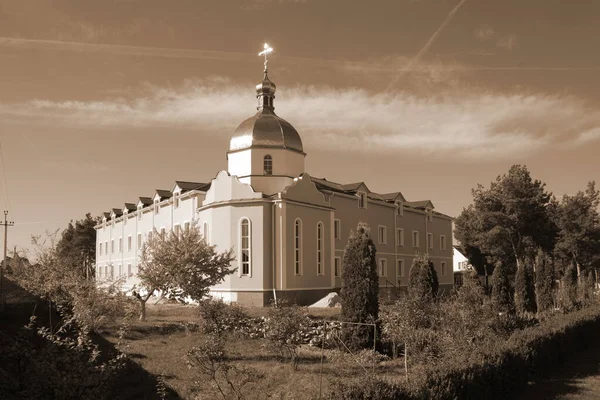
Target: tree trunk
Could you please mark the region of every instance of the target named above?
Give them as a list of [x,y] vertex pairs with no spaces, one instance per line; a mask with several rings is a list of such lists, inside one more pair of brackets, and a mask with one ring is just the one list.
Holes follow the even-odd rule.
[[581,285],[581,267],[579,263],[579,262],[576,261],[577,277],[577,281],[578,285]]
[[139,321],[144,322],[146,321],[146,300],[140,298],[141,312],[139,319]]

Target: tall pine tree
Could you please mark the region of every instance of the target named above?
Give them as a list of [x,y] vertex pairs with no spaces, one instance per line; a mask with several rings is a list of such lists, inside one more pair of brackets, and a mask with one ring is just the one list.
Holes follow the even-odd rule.
[[430,301],[434,300],[437,296],[439,285],[438,277],[432,262],[430,259],[423,256],[417,256],[414,260],[410,270],[408,290],[410,295],[418,299]]
[[[376,257],[376,248],[367,225],[359,224],[356,233],[351,233],[349,240],[344,253],[342,273],[343,286],[341,290],[342,320],[346,322],[361,323],[377,323],[379,311],[379,279],[377,274]],[[343,334],[346,344],[353,349],[372,347],[374,339],[373,327],[347,324],[344,328]]]

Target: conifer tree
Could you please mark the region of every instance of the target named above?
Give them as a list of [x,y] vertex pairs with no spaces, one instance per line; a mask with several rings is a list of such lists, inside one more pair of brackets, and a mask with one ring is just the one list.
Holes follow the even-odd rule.
[[573,264],[569,264],[561,280],[561,293],[560,297],[561,303],[561,307],[566,310],[571,310],[576,306],[577,302],[577,269]]
[[437,295],[439,286],[438,277],[432,262],[430,259],[423,256],[417,256],[414,260],[410,270],[408,290],[410,295],[418,299],[431,301],[435,299]]
[[537,260],[535,280],[536,294],[537,310],[541,313],[553,309],[554,305],[553,290],[554,292],[554,266],[551,258],[547,256],[541,249],[538,253]]
[[510,280],[506,266],[501,262],[497,262],[492,277],[492,303],[496,311],[501,312],[511,312],[514,308],[513,296],[510,283]]
[[[376,247],[370,236],[370,232],[367,226],[359,223],[356,233],[351,233],[349,240],[344,253],[342,275],[343,285],[341,290],[342,320],[346,322],[363,323],[377,323],[379,310],[379,280],[376,268]],[[373,328],[369,326],[348,325],[344,326],[343,336],[347,345],[355,349],[359,348],[372,347],[374,338]]]
[[533,272],[533,268],[529,260],[527,260],[523,263],[522,267],[517,270],[515,281],[515,291],[514,298],[516,311],[521,314],[528,313],[535,313],[537,309],[535,294],[535,288]]

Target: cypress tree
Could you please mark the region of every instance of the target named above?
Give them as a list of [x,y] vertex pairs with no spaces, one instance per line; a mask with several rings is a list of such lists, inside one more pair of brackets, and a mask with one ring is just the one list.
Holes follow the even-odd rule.
[[570,310],[574,308],[577,304],[577,269],[573,264],[569,264],[562,278],[561,283],[561,307],[566,310]]
[[497,262],[492,277],[492,295],[491,297],[494,308],[497,312],[511,312],[514,308],[513,295],[511,289],[510,280],[506,266],[501,262]]
[[438,278],[433,263],[430,259],[423,256],[418,256],[414,260],[409,273],[409,281],[408,290],[410,295],[418,299],[430,301],[434,300],[437,296],[439,285]]
[[537,309],[541,313],[547,311],[552,310],[554,306],[553,289],[554,291],[554,266],[552,261],[541,249],[538,253],[537,260],[535,280]]
[[533,268],[529,260],[526,260],[517,271],[515,279],[515,291],[514,298],[516,311],[521,314],[528,313],[535,313],[537,310],[533,272]]
[[[343,285],[340,293],[342,308],[341,316],[344,322],[365,323],[376,323],[378,319],[379,307],[379,278],[377,274],[376,253],[376,247],[370,236],[369,228],[365,225],[359,223],[356,233],[351,233],[349,240],[344,252],[342,274]],[[351,349],[368,348],[373,346],[374,337],[373,326],[361,326],[346,324],[343,330],[344,341]]]

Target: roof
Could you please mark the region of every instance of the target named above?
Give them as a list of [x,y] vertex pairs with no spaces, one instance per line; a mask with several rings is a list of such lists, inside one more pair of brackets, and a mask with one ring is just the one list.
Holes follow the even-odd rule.
[[187,181],[176,181],[176,186],[180,188],[182,193],[193,190],[200,190],[204,191],[206,186],[210,187],[210,183],[189,182]]
[[407,201],[406,204],[415,208],[429,208],[433,209],[434,208],[433,203],[429,200],[422,200],[420,201]]
[[153,203],[152,198],[148,197],[139,197],[139,202],[141,202],[144,207],[151,205]]
[[112,211],[115,215],[116,216],[118,217],[122,215],[123,214],[122,209],[113,208]]
[[279,117],[271,109],[265,108],[260,110],[253,116],[242,122],[236,129],[230,141],[230,146],[229,151],[236,151],[255,147],[264,148],[279,148],[295,150],[299,152],[303,152],[303,146],[300,136],[294,127],[290,123]]
[[160,198],[161,201],[165,199],[168,199],[172,197],[172,192],[168,190],[164,190],[158,189],[157,188],[156,193]]
[[136,211],[137,209],[136,205],[132,203],[125,203],[124,209],[123,210],[127,209],[128,212]]

